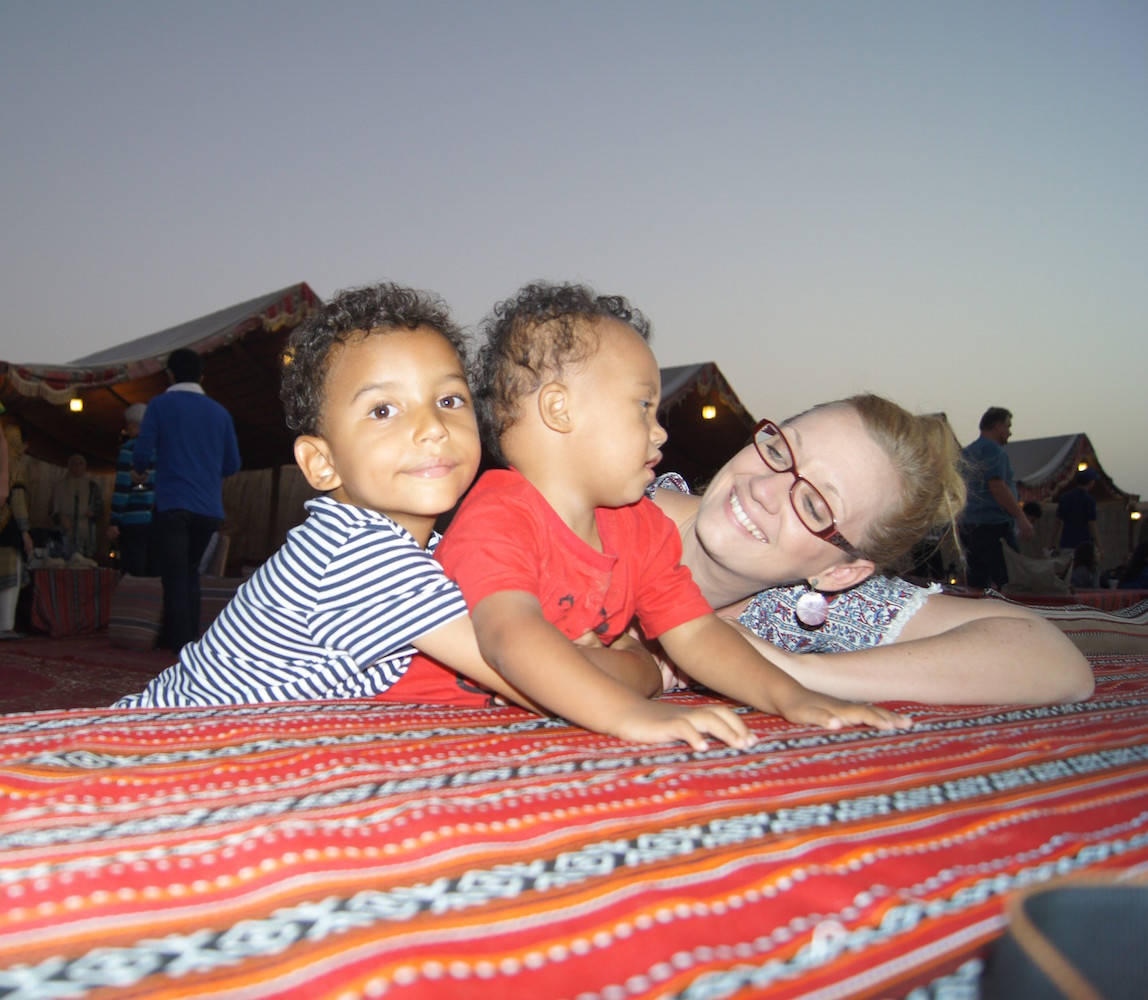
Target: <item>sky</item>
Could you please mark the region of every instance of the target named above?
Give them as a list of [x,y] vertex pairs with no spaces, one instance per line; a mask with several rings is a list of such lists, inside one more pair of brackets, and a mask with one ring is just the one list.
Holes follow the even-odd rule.
[[869,389],[917,411],[945,411],[962,443],[976,438],[979,415],[992,404],[1012,409],[1014,440],[1086,432],[1118,487],[1148,497],[1148,362],[1148,5],[1141,0],[942,2],[569,2],[150,2],[0,1],[0,359],[61,363],[305,280],[320,296],[385,278],[440,292],[463,324],[476,326],[492,304],[534,279],[581,281],[627,297],[653,320],[653,347],[663,367],[715,360],[753,416],[782,419],[815,403]]

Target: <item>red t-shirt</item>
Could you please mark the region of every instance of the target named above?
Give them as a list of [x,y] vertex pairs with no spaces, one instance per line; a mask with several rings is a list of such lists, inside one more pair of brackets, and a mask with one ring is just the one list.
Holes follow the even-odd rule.
[[[595,516],[604,551],[598,552],[575,535],[523,475],[511,469],[486,472],[468,495],[434,553],[449,577],[457,582],[471,611],[486,597],[504,590],[524,591],[538,596],[545,617],[571,639],[594,630],[607,645],[624,632],[636,615],[646,637],[652,638],[712,611],[681,560],[681,541],[675,524],[648,498],[622,508],[597,508]],[[386,700],[421,701],[456,704],[483,704],[489,697],[419,654]]]

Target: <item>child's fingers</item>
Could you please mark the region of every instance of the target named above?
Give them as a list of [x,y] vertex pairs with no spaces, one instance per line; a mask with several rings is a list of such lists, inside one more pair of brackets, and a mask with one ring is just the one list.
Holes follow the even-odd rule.
[[699,710],[690,714],[690,722],[699,729],[735,748],[743,749],[753,745],[755,741],[747,726],[738,715],[723,707],[716,707],[709,709]]
[[834,713],[847,725],[870,725],[883,730],[903,729],[912,727],[912,720],[906,717],[877,706],[862,704],[845,704]]

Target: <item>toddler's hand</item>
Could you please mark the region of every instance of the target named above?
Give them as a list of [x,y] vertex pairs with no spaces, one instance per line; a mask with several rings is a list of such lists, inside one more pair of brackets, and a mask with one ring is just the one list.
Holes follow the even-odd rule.
[[753,745],[755,738],[738,715],[725,706],[688,706],[659,701],[646,703],[628,714],[618,726],[616,735],[625,740],[638,743],[664,743],[682,740],[698,751],[706,751],[710,746],[704,735],[709,735],[734,748],[745,749]]

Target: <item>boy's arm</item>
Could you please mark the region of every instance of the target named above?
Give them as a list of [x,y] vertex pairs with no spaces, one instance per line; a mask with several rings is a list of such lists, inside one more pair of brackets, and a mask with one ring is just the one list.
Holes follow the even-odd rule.
[[540,714],[551,714],[511,685],[483,659],[477,643],[472,620],[469,615],[457,618],[433,631],[420,636],[411,642],[419,651],[457,671],[483,687],[511,702]]
[[847,702],[809,690],[763,656],[740,634],[713,613],[687,622],[662,634],[658,639],[673,661],[691,677],[715,691],[765,712],[782,716],[790,721],[814,724],[829,729],[839,729],[846,725],[867,724],[882,729],[906,728],[912,723],[905,717],[878,707]]
[[708,748],[703,734],[709,734],[734,747],[746,747],[753,742],[743,722],[728,709],[717,707],[696,708],[650,701],[593,665],[583,652],[546,620],[536,596],[522,591],[502,591],[486,597],[473,610],[474,629],[484,658],[509,685],[576,725],[636,742],[667,742],[682,739],[698,751]]

